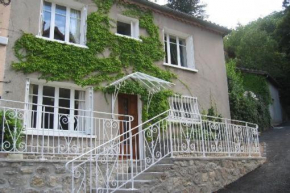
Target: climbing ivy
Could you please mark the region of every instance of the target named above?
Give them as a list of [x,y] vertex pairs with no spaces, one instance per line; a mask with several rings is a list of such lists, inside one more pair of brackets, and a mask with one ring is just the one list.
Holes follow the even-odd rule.
[[[229,90],[229,97],[231,113],[231,117],[232,119],[248,121],[248,122],[257,123],[259,126],[259,130],[261,131],[265,130],[270,127],[270,121],[271,119],[268,106],[269,102],[265,101],[264,98],[267,98],[265,94],[262,96],[258,93],[263,93],[254,91],[258,91],[249,89],[250,87],[255,88],[255,86],[249,86],[256,83],[250,82],[246,82],[251,80],[245,80],[243,76],[240,72],[236,70],[236,60],[231,60],[226,64],[227,69],[227,73]],[[246,91],[250,91],[254,92],[257,96],[257,98],[253,98],[250,93],[246,94]],[[263,83],[261,86],[263,87]],[[253,79],[256,80],[258,79]]]
[[[158,28],[153,21],[153,15],[151,11],[140,9],[137,6],[124,4],[117,0],[94,0],[94,1],[99,10],[88,15],[87,22],[87,49],[38,38],[31,34],[24,33],[21,38],[16,41],[14,48],[15,54],[19,61],[12,64],[13,69],[27,73],[40,73],[39,78],[49,81],[72,81],[81,86],[94,86],[95,90],[102,90],[109,93],[108,89],[104,89],[107,84],[133,71],[139,71],[168,81],[177,77],[169,71],[158,68],[154,63],[163,60],[164,56],[163,46],[160,40]],[[127,8],[122,14],[139,19],[139,26],[147,31],[147,35],[140,37],[141,41],[118,36],[112,33],[110,29],[116,27],[116,22],[110,19],[108,16],[109,11],[114,3],[116,3]],[[170,92],[166,91],[154,96],[148,113],[143,112],[143,120],[156,115],[160,111],[168,107],[167,98]],[[128,93],[140,94],[145,105],[147,93],[143,90],[134,81],[121,90],[121,92]]]

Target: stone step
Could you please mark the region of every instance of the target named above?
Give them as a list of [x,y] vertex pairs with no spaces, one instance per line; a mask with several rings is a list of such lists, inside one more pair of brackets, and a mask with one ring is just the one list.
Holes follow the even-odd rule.
[[[126,189],[122,188],[122,189],[114,191],[116,193],[141,193],[141,191],[137,189],[128,189],[130,188]],[[97,191],[94,189],[92,189],[92,193],[97,193]],[[108,191],[105,190],[103,190],[103,192],[106,192]],[[113,191],[114,190],[110,191],[109,190],[108,193],[109,193]],[[100,191],[99,192],[102,192],[102,191],[98,190]]]
[[[159,177],[164,173],[162,172],[147,172],[147,171],[143,173],[136,177],[135,180],[150,180],[155,179]],[[117,180],[124,180],[128,179],[129,176],[130,178],[130,173],[127,177],[127,175],[123,175],[119,174],[116,179]]]

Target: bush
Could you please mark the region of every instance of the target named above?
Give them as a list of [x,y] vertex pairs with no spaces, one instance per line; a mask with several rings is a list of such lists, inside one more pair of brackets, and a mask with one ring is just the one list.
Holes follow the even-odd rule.
[[[18,118],[19,114],[18,114],[13,110],[9,111],[9,110],[4,113],[4,111],[0,111],[0,129],[1,139],[0,143],[1,147],[1,151],[14,151],[18,150],[21,146],[21,144],[23,136],[23,125],[22,120]],[[14,144],[15,141],[15,146]]]

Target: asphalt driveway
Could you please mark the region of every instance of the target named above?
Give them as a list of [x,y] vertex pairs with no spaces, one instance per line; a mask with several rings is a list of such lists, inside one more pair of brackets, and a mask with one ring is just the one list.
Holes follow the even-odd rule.
[[266,142],[267,146],[266,150],[267,154],[267,160],[265,164],[231,184],[226,187],[217,193],[290,193],[290,122],[271,130],[270,130],[262,134],[260,141],[262,142]]

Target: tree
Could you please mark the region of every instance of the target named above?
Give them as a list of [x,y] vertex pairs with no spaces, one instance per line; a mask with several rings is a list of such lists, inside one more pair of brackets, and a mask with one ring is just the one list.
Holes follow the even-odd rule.
[[289,6],[290,2],[289,0],[284,0],[283,3],[283,7],[287,8]]
[[238,66],[253,69],[266,71],[272,75],[280,84],[282,87],[280,90],[281,98],[284,108],[290,116],[290,39],[290,5],[284,11],[278,12],[257,20],[245,26],[240,26],[224,39],[226,52],[228,55],[229,59],[236,59]]
[[205,18],[208,16],[205,14],[205,10],[206,4],[202,4],[201,5],[200,0],[168,0],[168,2],[167,6],[175,10],[189,14],[201,19]]

